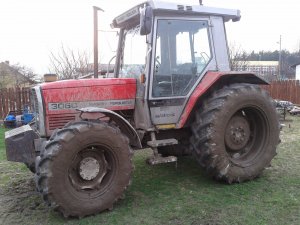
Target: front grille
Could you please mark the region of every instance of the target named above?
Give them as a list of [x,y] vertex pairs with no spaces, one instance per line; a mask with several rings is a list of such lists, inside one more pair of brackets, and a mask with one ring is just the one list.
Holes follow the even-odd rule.
[[71,121],[75,120],[75,115],[67,115],[63,114],[65,115],[49,115],[49,130],[55,130],[56,128],[60,128],[64,127],[64,125]]
[[33,88],[31,93],[32,93],[31,97],[32,95],[32,102],[33,112],[37,113],[36,114],[40,113],[38,111],[38,100],[36,92],[34,88]]
[[32,101],[31,105],[34,115],[34,120],[35,122],[33,126],[34,126],[35,130],[38,130],[39,132],[39,123],[40,125],[39,117],[39,113],[38,100],[36,91],[33,87],[31,90],[31,103]]

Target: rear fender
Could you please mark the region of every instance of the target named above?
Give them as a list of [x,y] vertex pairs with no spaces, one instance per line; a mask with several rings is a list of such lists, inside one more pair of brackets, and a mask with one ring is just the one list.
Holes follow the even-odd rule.
[[176,124],[176,128],[181,128],[186,125],[188,119],[192,115],[191,113],[194,108],[197,104],[202,96],[207,93],[215,87],[222,86],[234,83],[247,83],[265,85],[270,84],[265,80],[252,73],[244,72],[207,72],[207,73],[195,89],[191,95],[179,120],[180,121]]
[[85,107],[87,108],[82,108],[77,111],[80,111],[82,113],[89,113],[93,114],[95,113],[99,113],[103,114],[108,117],[118,125],[123,134],[124,134],[129,138],[130,144],[131,145],[138,148],[142,148],[142,145],[139,137],[136,131],[128,121],[124,118],[118,114],[113,111],[107,109],[94,107]]

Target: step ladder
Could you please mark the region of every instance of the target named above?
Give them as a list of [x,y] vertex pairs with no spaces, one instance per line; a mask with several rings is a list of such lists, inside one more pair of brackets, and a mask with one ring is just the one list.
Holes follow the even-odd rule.
[[172,156],[162,157],[161,154],[158,153],[158,149],[157,148],[159,147],[178,144],[178,140],[174,139],[175,138],[170,139],[156,140],[155,132],[151,132],[151,141],[149,141],[148,140],[147,145],[150,146],[153,151],[153,156],[150,157],[146,160],[149,165],[153,165],[165,163],[174,162],[176,163],[176,168],[177,166],[177,158],[176,156]]

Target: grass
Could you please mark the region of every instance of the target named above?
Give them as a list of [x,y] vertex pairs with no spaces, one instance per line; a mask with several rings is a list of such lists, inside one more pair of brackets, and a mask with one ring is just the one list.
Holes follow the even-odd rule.
[[84,218],[80,220],[76,219],[65,219],[58,213],[48,208],[36,192],[33,180],[33,175],[21,164],[5,161],[5,150],[3,140],[5,130],[0,128],[0,167],[1,171],[0,180],[0,224],[76,224],[80,225],[97,224],[190,224],[197,225],[256,224],[300,225],[300,118],[293,117],[293,122],[286,124],[281,136],[282,142],[279,146],[277,155],[272,162],[272,167],[265,170],[261,177],[253,181],[240,184],[228,185],[216,182],[211,179],[203,172],[192,158],[179,158],[177,170],[173,163],[150,167],[145,164],[145,159],[152,153],[148,150],[143,150],[136,153],[134,157],[135,170],[132,184],[126,192],[126,198],[116,204],[113,211],[106,211],[97,215]]

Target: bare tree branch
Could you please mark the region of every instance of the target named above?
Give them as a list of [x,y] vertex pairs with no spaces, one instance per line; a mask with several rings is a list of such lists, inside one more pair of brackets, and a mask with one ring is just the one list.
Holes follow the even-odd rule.
[[12,69],[16,71],[15,72],[19,73],[25,77],[25,79],[16,79],[18,80],[18,84],[16,85],[20,85],[24,83],[37,81],[38,79],[37,74],[29,67],[22,65],[18,63],[11,66]]
[[78,51],[80,50],[75,51],[69,48],[67,48],[62,44],[58,52],[56,53],[50,52],[50,57],[49,55],[50,62],[49,69],[51,73],[54,73],[58,75],[58,79],[62,80],[67,79],[76,79],[81,76],[85,75],[91,72],[89,69],[89,54],[85,51]]
[[244,49],[243,51],[240,45],[239,47],[236,43],[230,43],[229,46],[230,64],[230,66],[231,70],[236,71],[245,71],[248,65],[248,62],[249,56]]

